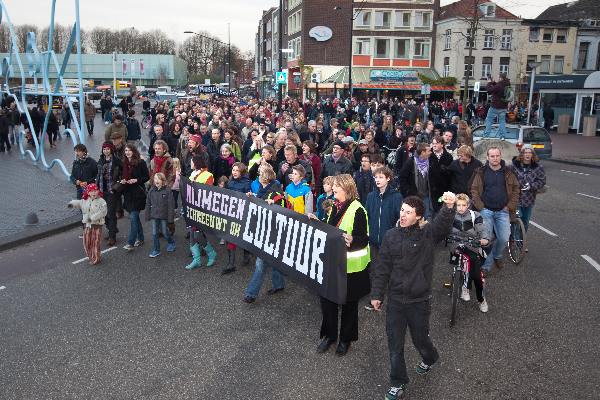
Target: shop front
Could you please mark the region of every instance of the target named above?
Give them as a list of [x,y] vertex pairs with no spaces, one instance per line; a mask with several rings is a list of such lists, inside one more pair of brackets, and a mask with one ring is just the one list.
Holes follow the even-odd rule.
[[596,134],[600,134],[600,70],[590,74],[572,75],[560,75],[536,76],[534,87],[534,91],[539,93],[539,107],[543,110],[549,107],[554,111],[554,120],[553,125],[558,125],[560,115],[569,115],[569,128],[581,134],[584,128],[584,120],[586,116],[594,116],[598,119],[596,124],[597,129]]

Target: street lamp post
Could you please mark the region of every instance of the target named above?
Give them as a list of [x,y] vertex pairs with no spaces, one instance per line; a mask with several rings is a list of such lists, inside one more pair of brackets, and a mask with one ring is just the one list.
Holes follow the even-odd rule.
[[[349,50],[348,73],[348,85],[350,98],[350,102],[352,101],[353,91],[352,75],[353,53],[353,28],[354,22],[364,8],[362,5],[355,11],[352,7],[350,10],[350,26],[349,45],[350,49]],[[341,10],[344,9],[340,6],[334,6],[334,10]]]
[[[225,46],[227,46],[228,52],[228,65],[228,70],[231,71],[231,53],[230,30],[230,24],[228,24],[228,43],[223,42],[217,39],[212,38],[198,33],[193,31],[184,31],[185,34],[193,34],[201,37],[221,44]],[[228,85],[231,86],[231,74],[229,73]],[[225,80],[225,71],[226,71],[224,66],[224,82]]]
[[534,85],[536,73],[536,69],[541,65],[541,62],[533,62],[533,61],[528,63],[528,65],[531,69],[532,71],[531,75],[530,86],[528,104],[528,110],[527,123],[528,127],[530,125],[532,109],[532,102],[534,89]]

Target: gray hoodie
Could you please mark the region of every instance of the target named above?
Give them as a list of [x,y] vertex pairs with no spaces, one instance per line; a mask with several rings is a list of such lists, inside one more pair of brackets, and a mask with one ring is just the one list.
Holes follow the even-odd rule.
[[174,210],[175,206],[174,202],[174,198],[169,187],[163,186],[159,189],[153,185],[148,192],[146,200],[146,220],[155,219],[163,219],[170,223],[174,223]]

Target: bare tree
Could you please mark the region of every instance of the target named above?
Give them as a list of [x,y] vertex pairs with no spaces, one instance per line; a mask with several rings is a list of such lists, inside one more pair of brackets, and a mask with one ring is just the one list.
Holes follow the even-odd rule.
[[10,50],[12,42],[10,38],[10,33],[7,25],[6,24],[2,24],[1,26],[0,24],[0,52],[6,53]]
[[34,32],[37,38],[38,29],[36,26],[29,24],[19,25],[14,27],[18,47],[20,52],[25,52],[27,45],[27,37],[29,32]]

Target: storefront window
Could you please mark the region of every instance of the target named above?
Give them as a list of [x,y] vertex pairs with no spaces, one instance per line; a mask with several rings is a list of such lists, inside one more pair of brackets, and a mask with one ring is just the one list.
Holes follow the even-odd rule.
[[558,125],[558,120],[560,115],[568,114],[570,117],[570,126],[573,122],[573,118],[575,110],[576,98],[576,94],[566,93],[544,93],[542,96],[542,108],[551,107],[554,112],[554,118],[553,125]]

